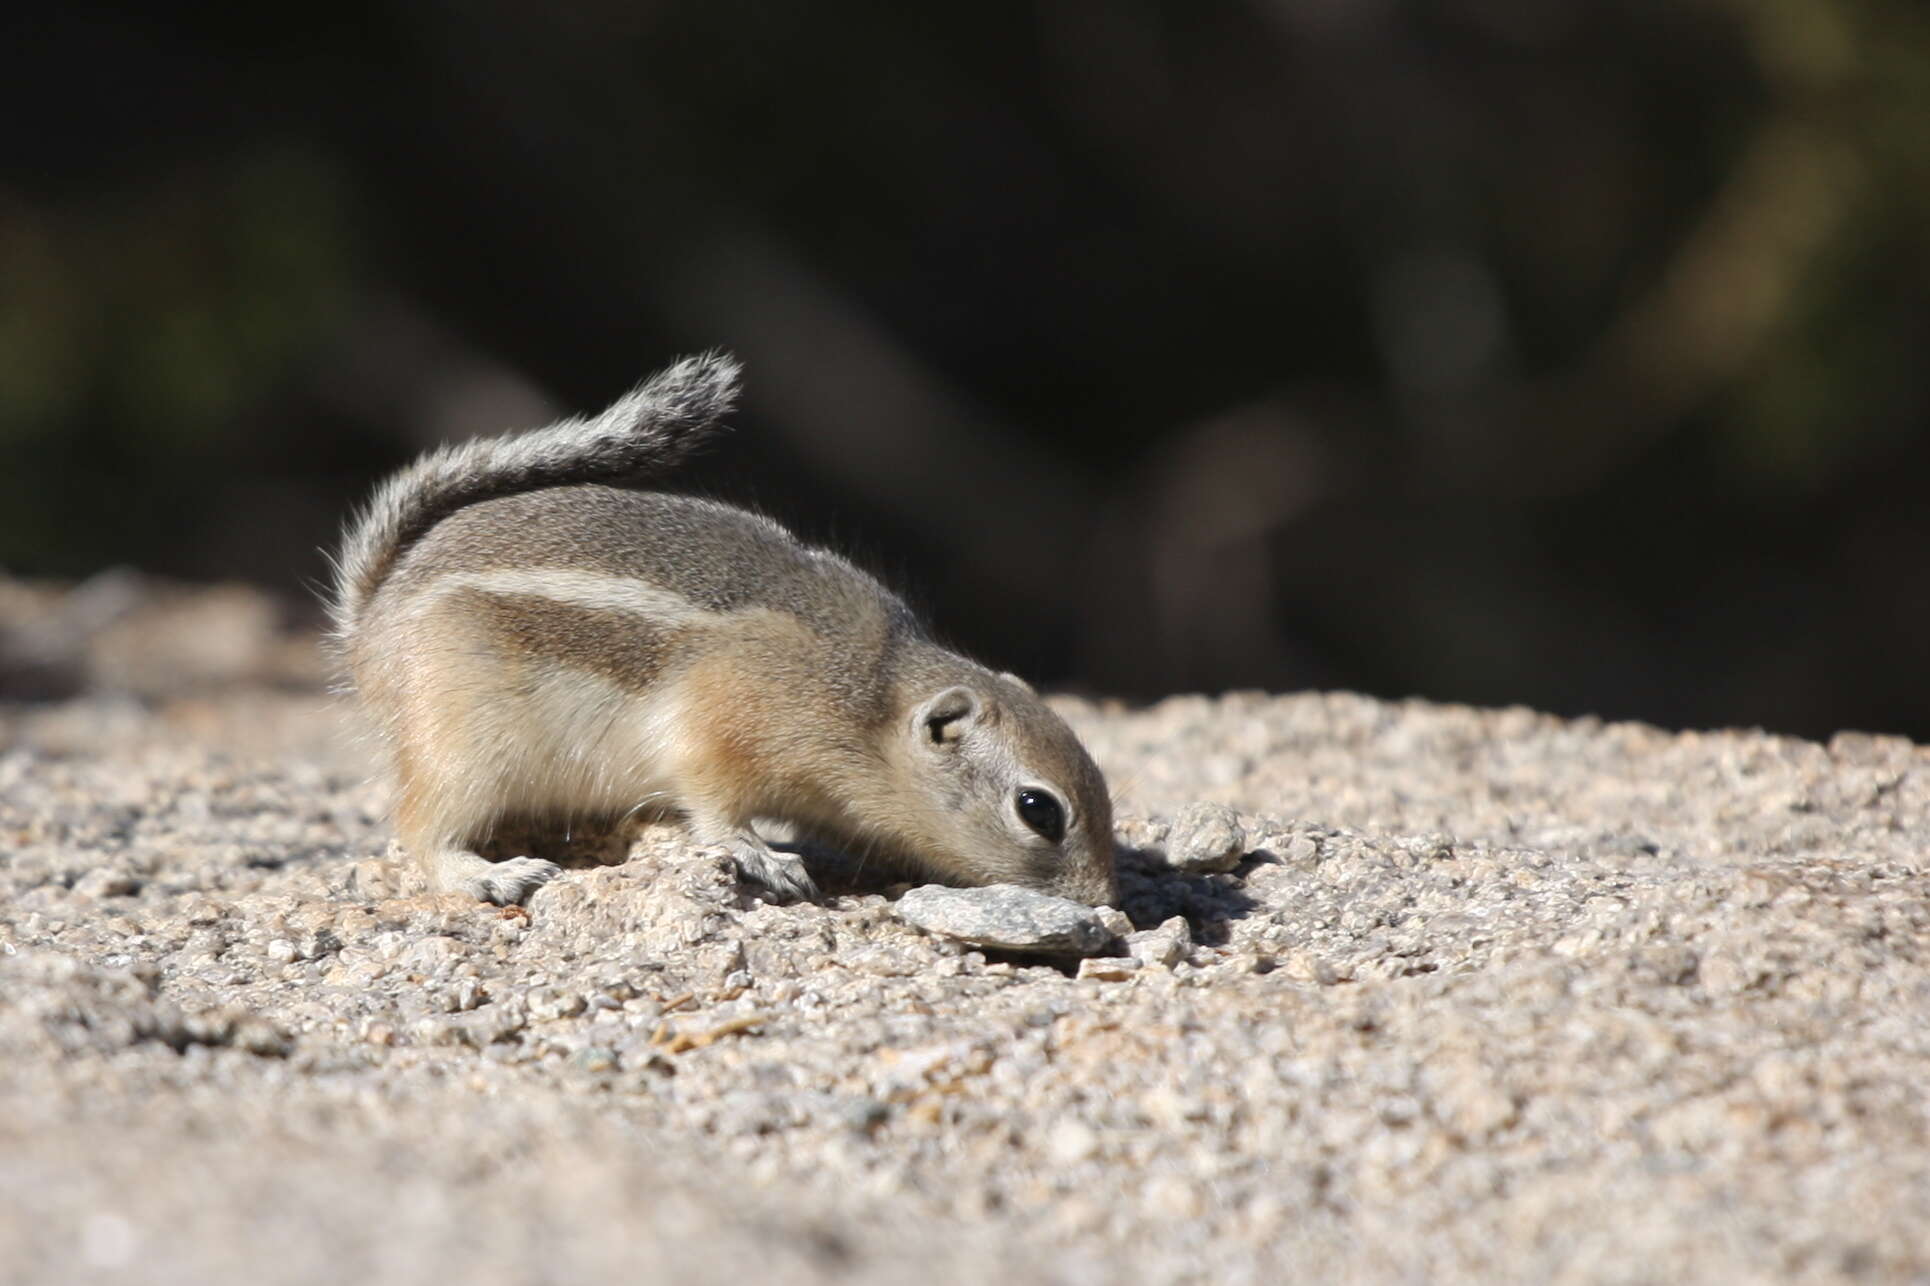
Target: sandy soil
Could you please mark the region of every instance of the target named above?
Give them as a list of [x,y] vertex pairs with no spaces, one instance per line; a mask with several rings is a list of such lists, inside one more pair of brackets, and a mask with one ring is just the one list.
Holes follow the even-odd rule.
[[[826,1281],[1930,1281],[1929,752],[1897,739],[1845,734],[1826,746],[1749,732],[1699,734],[1339,695],[1180,697],[1145,710],[1065,703],[1121,796],[1125,913],[1152,935],[1107,949],[1107,965],[992,956],[915,931],[892,912],[896,888],[845,883],[823,905],[767,906],[666,823],[620,837],[514,911],[425,896],[391,854],[369,752],[344,737],[308,638],[244,590],[186,591],[111,576],[73,591],[0,582],[0,846],[0,1279],[10,1282]],[[1237,809],[1250,853],[1224,874],[1185,873],[1164,857],[1173,818],[1200,800]]]

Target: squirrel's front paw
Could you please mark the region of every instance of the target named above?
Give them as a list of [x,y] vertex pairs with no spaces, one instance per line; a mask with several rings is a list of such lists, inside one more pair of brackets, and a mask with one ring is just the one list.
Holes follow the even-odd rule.
[[760,884],[782,899],[793,901],[815,901],[821,896],[818,887],[806,869],[802,860],[794,855],[781,854],[757,841],[740,839],[729,842],[726,846],[742,877]]

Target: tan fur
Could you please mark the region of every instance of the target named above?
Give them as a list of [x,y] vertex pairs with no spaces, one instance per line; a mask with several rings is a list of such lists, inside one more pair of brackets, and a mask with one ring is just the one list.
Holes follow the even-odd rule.
[[[1066,726],[1016,677],[996,674],[935,644],[900,600],[838,557],[803,545],[768,520],[711,502],[595,484],[554,485],[567,468],[569,433],[542,430],[542,470],[519,489],[519,439],[454,455],[436,473],[433,493],[392,481],[374,515],[352,533],[337,610],[344,656],[360,696],[395,753],[398,834],[439,888],[497,902],[519,901],[557,870],[529,856],[491,863],[474,851],[503,816],[601,817],[655,804],[682,811],[697,840],[727,850],[747,876],[791,896],[816,892],[799,858],[773,850],[755,830],[759,821],[783,821],[822,841],[893,858],[957,883],[1012,881],[1098,902],[1113,897],[1110,803],[1102,777]],[[1016,810],[1017,791],[1045,792],[1067,813],[1064,838],[1053,843]],[[680,397],[723,407],[734,392],[685,380]],[[612,411],[597,419],[599,458],[634,448],[611,436]],[[384,544],[386,532],[419,532],[409,544]]]

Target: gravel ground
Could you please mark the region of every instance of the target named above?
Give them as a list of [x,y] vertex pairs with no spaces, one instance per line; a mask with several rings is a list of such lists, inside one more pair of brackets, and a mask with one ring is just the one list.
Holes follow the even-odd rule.
[[1182,697],[1143,709],[1065,701],[1121,799],[1123,936],[1084,962],[982,952],[913,929],[893,912],[901,889],[834,872],[825,905],[767,906],[666,822],[538,850],[578,859],[522,911],[427,896],[388,847],[382,787],[319,682],[311,641],[250,594],[104,577],[73,591],[0,582],[0,796],[0,1280],[54,1282],[770,1281],[1930,1281],[1930,1006],[1929,753],[1900,739],[1845,734],[1826,746],[1751,732],[1697,733],[1338,695]]

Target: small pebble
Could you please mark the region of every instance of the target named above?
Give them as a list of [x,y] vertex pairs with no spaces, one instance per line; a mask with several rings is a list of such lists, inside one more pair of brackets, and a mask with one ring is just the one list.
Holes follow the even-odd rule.
[[1103,958],[1088,958],[1081,960],[1077,976],[1080,980],[1123,981],[1131,977],[1140,968],[1140,961],[1131,957]]
[[1126,939],[1127,948],[1132,957],[1144,967],[1170,968],[1184,958],[1191,945],[1190,929],[1184,917],[1174,916],[1153,929],[1131,934]]
[[1184,808],[1174,822],[1168,844],[1168,859],[1177,869],[1196,874],[1227,872],[1237,866],[1246,852],[1246,831],[1240,815],[1228,807],[1209,803],[1197,803]]
[[1063,1166],[1075,1165],[1092,1158],[1099,1151],[1100,1141],[1098,1134],[1093,1128],[1076,1119],[1064,1119],[1053,1125],[1046,1139],[1046,1152],[1053,1163]]
[[75,886],[76,892],[95,898],[110,898],[130,896],[140,891],[142,881],[124,872],[104,870],[95,870],[82,877]]
[[572,1061],[579,1070],[595,1074],[612,1072],[618,1069],[618,1058],[615,1050],[602,1046],[587,1046],[577,1052]]
[[841,1121],[853,1131],[868,1132],[883,1124],[889,1118],[890,1109],[888,1104],[872,1098],[854,1098],[841,1101],[837,1106],[836,1114]]

